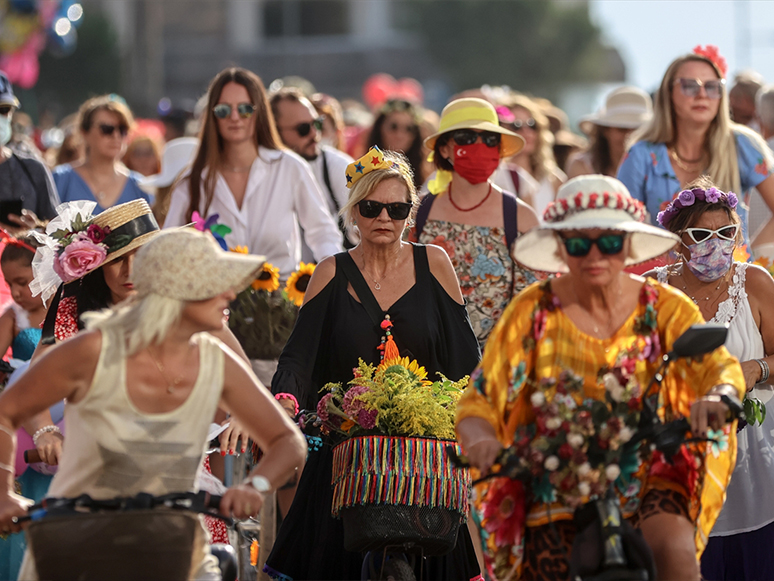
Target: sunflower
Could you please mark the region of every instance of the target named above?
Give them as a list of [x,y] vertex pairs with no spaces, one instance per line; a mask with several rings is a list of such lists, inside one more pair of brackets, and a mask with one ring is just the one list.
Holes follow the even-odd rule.
[[426,380],[427,372],[423,366],[420,366],[416,360],[410,360],[406,357],[385,360],[380,363],[377,370],[383,370],[396,365],[403,367],[418,381],[424,385],[431,385],[432,381]]
[[290,300],[300,307],[303,302],[304,296],[310,280],[315,268],[315,264],[301,262],[298,270],[293,273],[289,278],[285,287],[285,290]]
[[265,262],[257,278],[253,281],[251,285],[254,290],[263,290],[271,293],[279,288],[279,276],[280,272],[278,268],[267,262]]
[[248,247],[246,246],[240,245],[242,246],[238,246],[231,248],[230,251],[235,253],[244,254],[249,254]]

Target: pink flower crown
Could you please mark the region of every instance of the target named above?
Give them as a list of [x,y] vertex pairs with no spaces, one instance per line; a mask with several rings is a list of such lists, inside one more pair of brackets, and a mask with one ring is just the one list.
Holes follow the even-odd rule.
[[581,211],[599,209],[622,210],[631,215],[633,219],[639,222],[644,220],[646,213],[644,205],[630,196],[620,193],[603,192],[590,194],[578,193],[571,197],[558,199],[547,206],[543,218],[545,222],[558,222],[564,220],[567,216]]
[[725,78],[727,73],[727,63],[725,58],[721,56],[717,45],[707,45],[704,47],[697,45],[692,52],[697,55],[703,56],[715,64],[720,71],[722,78]]
[[706,190],[702,188],[696,188],[681,191],[657,217],[657,221],[661,226],[666,227],[673,218],[683,209],[694,205],[697,200],[709,204],[721,203],[734,210],[738,204],[738,198],[733,192],[725,193],[715,187],[711,187]]

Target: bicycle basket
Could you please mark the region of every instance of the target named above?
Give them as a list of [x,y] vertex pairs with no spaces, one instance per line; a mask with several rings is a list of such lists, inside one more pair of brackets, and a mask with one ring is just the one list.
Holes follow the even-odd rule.
[[445,448],[451,441],[414,437],[365,436],[348,439],[334,448],[332,477],[333,491],[332,515],[343,520],[345,549],[352,551],[378,550],[390,545],[404,545],[422,549],[426,555],[440,555],[449,552],[455,546],[458,529],[468,509],[467,498],[470,480],[467,471],[456,470],[447,459]]
[[82,581],[101,581],[107,579],[114,581],[152,581],[187,580],[190,574],[197,533],[201,526],[198,515],[183,511],[155,509],[118,512],[77,513],[45,517],[30,524],[26,534],[35,562],[39,578],[54,581],[78,579]]

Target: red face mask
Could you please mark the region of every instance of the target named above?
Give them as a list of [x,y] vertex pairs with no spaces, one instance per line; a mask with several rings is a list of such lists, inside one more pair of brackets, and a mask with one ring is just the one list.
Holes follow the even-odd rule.
[[472,184],[476,184],[484,182],[492,175],[499,165],[500,159],[500,151],[499,147],[489,147],[480,141],[472,144],[462,146],[454,144],[454,171],[463,178]]

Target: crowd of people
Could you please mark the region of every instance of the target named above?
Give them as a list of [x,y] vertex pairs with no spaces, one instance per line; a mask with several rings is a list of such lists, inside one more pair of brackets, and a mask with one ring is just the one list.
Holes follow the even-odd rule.
[[[774,88],[752,73],[740,74],[729,88],[725,62],[713,47],[699,48],[671,62],[653,96],[632,85],[617,88],[571,132],[565,113],[545,99],[487,86],[454,95],[439,115],[404,95],[388,95],[369,112],[361,104],[310,91],[308,84],[274,81],[269,92],[255,72],[231,66],[216,75],[193,111],[164,108],[161,120],[137,119],[118,94],[92,97],[60,124],[58,143],[16,120],[22,107],[4,73],[0,72],[0,269],[8,288],[8,306],[0,318],[0,346],[16,369],[0,399],[0,510],[0,579],[37,579],[35,546],[26,546],[18,518],[27,513],[22,498],[92,496],[96,498],[192,490],[202,485],[201,473],[223,475],[204,453],[210,423],[227,424],[223,452],[253,439],[262,456],[246,480],[227,489],[219,509],[238,518],[256,517],[268,492],[284,488],[280,529],[264,570],[275,579],[361,579],[362,555],[345,550],[343,522],[331,516],[333,448],[329,441],[308,446],[296,421],[300,410],[317,410],[324,384],[349,381],[360,361],[378,366],[388,348],[419,363],[430,376],[472,377],[457,407],[457,438],[471,466],[485,475],[506,448],[519,449],[534,474],[545,472],[546,494],[495,478],[470,488],[471,507],[451,552],[416,564],[422,579],[570,579],[570,554],[580,533],[574,509],[610,488],[628,525],[641,531],[659,579],[774,579],[774,509],[764,499],[768,484],[774,484],[772,416],[736,423],[731,413],[744,402],[768,410],[774,379],[774,321],[765,306],[774,300],[774,280],[768,268],[774,258]],[[297,320],[269,385],[260,385],[228,323],[228,306],[269,262],[286,281],[302,261],[316,263]],[[623,403],[635,414],[652,405],[661,419],[688,418],[694,436],[710,440],[683,448],[673,457],[640,450],[628,465],[590,466],[587,439],[596,427],[606,450],[625,446],[637,425],[628,415],[599,427],[586,409]],[[728,326],[727,344],[700,359],[678,360],[652,393],[645,390],[684,330],[706,321]],[[229,542],[223,526],[211,520],[197,530],[190,579],[218,579],[220,574],[204,540]],[[222,242],[189,226],[205,222],[223,225]],[[29,467],[19,460],[25,446],[38,452],[42,463]],[[550,451],[555,438],[566,438],[556,453]]]

